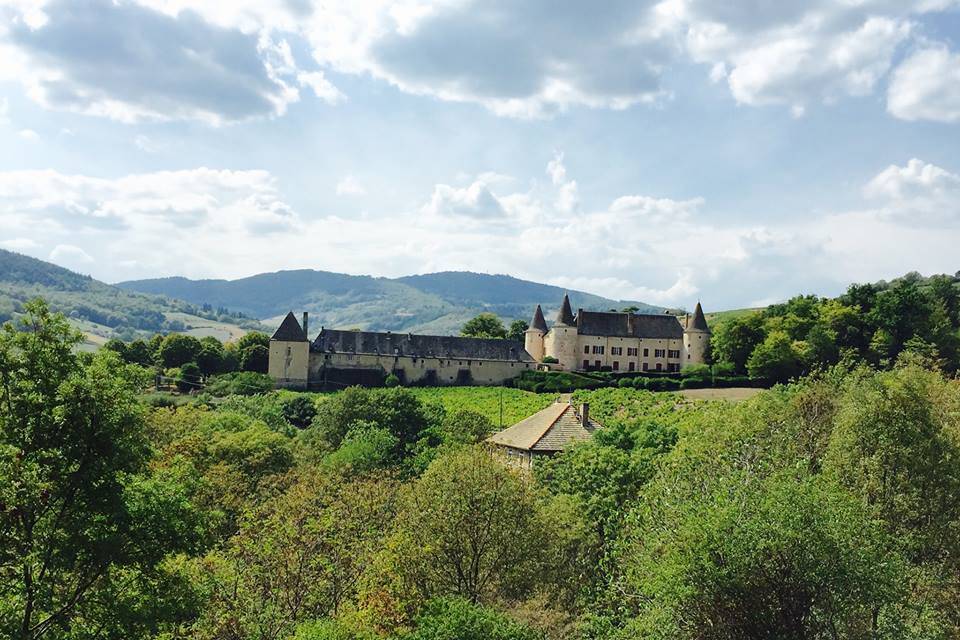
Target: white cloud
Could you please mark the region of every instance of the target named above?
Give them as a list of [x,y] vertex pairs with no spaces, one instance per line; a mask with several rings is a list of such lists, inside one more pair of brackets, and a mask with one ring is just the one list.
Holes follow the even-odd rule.
[[41,245],[35,241],[29,238],[14,238],[6,240],[0,241],[0,246],[7,249],[15,251],[23,251],[37,248]]
[[6,97],[5,98],[0,99],[0,125],[9,124],[9,103]]
[[578,186],[576,180],[567,180],[563,153],[558,153],[548,164],[546,170],[547,174],[551,177],[552,184],[558,188],[558,193],[556,201],[556,207],[561,213],[570,214],[576,212],[579,208],[580,203]]
[[154,154],[159,150],[156,145],[148,136],[140,134],[134,138],[134,143],[138,148],[146,153]]
[[357,196],[365,194],[365,190],[362,184],[353,175],[346,175],[336,184],[336,194],[339,196]]
[[892,165],[883,170],[864,186],[864,196],[879,204],[877,213],[883,217],[896,218],[913,224],[960,225],[960,176],[935,165],[913,158],[903,167]]
[[571,177],[566,166],[556,185],[552,178],[535,180],[527,191],[511,189],[509,180],[495,185],[473,178],[462,186],[438,184],[424,206],[351,218],[328,215],[305,219],[289,208],[269,172],[200,169],[130,175],[112,180],[47,171],[0,173],[0,228],[19,242],[79,248],[96,262],[62,247],[57,258],[73,260],[71,266],[108,280],[181,274],[192,277],[239,277],[273,269],[314,268],[392,276],[449,269],[496,271],[622,299],[637,299],[666,306],[690,306],[701,297],[707,309],[748,304],[760,298],[781,299],[800,292],[837,293],[851,280],[870,281],[915,269],[927,272],[955,271],[956,226],[917,224],[916,208],[931,201],[956,215],[959,200],[957,173],[918,160],[881,170],[863,189],[863,208],[821,215],[802,211],[784,221],[759,224],[716,221],[707,201],[641,194],[623,195],[600,209],[584,208],[573,216],[558,210],[556,201]]
[[29,141],[37,141],[40,137],[38,133],[31,129],[23,129],[18,132],[18,136],[23,139]]
[[49,259],[55,263],[69,266],[86,265],[96,261],[85,251],[79,247],[68,244],[59,244],[49,253]]
[[422,208],[424,212],[438,217],[457,216],[483,219],[500,217],[506,214],[502,204],[484,182],[478,180],[463,189],[444,184],[436,184],[430,202]]
[[952,53],[944,45],[915,51],[897,67],[892,76],[887,95],[887,108],[892,115],[905,120],[928,120],[951,123],[960,122],[960,53]]
[[[320,98],[334,103],[343,96],[317,71],[302,71],[295,62],[285,39],[273,40],[266,29],[265,14],[238,15],[229,27],[206,21],[203,11],[211,9],[212,2],[192,6],[186,3],[160,2],[145,6],[131,2],[113,2],[109,0],[51,0],[31,6],[19,3],[0,5],[0,56],[0,79],[20,81],[29,97],[44,107],[101,116],[129,123],[143,121],[198,120],[215,125],[284,114],[288,106],[300,99],[299,87],[309,87]],[[250,8],[232,2],[234,12]]]

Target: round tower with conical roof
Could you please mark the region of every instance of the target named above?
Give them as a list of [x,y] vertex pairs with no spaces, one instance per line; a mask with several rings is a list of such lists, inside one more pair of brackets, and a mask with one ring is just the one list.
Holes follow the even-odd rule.
[[711,332],[707,324],[700,301],[698,301],[693,314],[686,316],[684,326],[684,345],[683,366],[706,364],[710,344]]
[[526,331],[524,338],[525,350],[538,362],[542,362],[545,355],[544,337],[547,332],[547,326],[542,311],[541,306],[538,304],[529,327]]
[[577,364],[578,330],[568,295],[565,294],[555,323],[546,334],[544,341],[544,355],[556,358],[561,366],[568,370],[577,370]]

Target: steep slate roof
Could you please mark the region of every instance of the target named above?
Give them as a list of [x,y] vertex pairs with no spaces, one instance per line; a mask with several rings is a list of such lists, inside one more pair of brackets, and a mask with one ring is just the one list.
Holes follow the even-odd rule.
[[516,341],[503,339],[421,335],[323,329],[312,344],[311,350],[318,352],[330,352],[446,358],[475,359],[533,362],[533,358],[526,352],[522,344]]
[[308,339],[303,329],[292,312],[289,312],[273,335],[271,339],[281,341],[307,341]]
[[538,304],[536,308],[530,328],[539,330],[545,333],[547,332],[547,326],[543,314],[542,310],[540,305]]
[[696,330],[707,332],[710,331],[705,318],[700,302],[698,300],[689,329],[690,328]]
[[580,416],[572,404],[557,402],[510,427],[487,438],[488,443],[529,451],[536,451],[545,453],[563,451],[566,446],[572,443],[589,439],[594,431],[602,426],[590,418],[586,429],[581,423]]
[[565,294],[563,300],[561,308],[558,314],[556,322],[559,324],[563,324],[569,326],[573,326],[575,322],[568,294]]
[[579,310],[576,319],[576,324],[579,335],[673,339],[681,339],[683,335],[683,327],[680,321],[676,316],[661,314],[640,314],[613,312],[599,312]]

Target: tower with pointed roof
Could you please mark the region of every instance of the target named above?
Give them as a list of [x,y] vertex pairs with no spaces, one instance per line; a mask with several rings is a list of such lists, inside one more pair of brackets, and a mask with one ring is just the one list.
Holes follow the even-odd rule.
[[297,389],[306,389],[308,385],[310,352],[307,331],[308,313],[303,313],[303,327],[297,320],[293,313],[289,312],[271,338],[269,349],[269,365],[268,372],[278,387]]
[[683,338],[683,366],[706,364],[711,334],[702,309],[701,304],[698,300],[693,314],[686,316],[684,325]]
[[545,355],[544,350],[544,337],[548,330],[542,310],[541,306],[538,304],[529,327],[525,333],[524,348],[537,362],[542,361]]
[[559,364],[566,370],[577,370],[578,357],[578,335],[577,320],[573,313],[569,297],[566,293],[563,299],[554,324],[544,336],[544,355],[556,358]]

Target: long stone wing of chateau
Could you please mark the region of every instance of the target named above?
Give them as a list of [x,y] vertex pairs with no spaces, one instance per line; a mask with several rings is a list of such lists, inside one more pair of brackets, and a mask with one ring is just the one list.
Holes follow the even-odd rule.
[[270,341],[269,373],[279,387],[321,389],[333,389],[354,385],[379,386],[392,373],[404,384],[439,385],[473,384],[498,385],[517,376],[525,370],[542,369],[575,371],[674,372],[686,366],[704,363],[710,334],[700,303],[692,315],[644,314],[587,311],[580,309],[575,316],[566,294],[555,322],[548,328],[539,304],[522,344],[513,340],[322,329],[313,341],[308,340],[308,317],[304,312],[302,325],[291,312],[286,316]]

